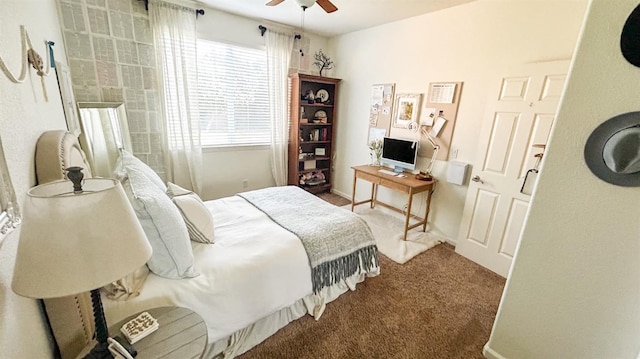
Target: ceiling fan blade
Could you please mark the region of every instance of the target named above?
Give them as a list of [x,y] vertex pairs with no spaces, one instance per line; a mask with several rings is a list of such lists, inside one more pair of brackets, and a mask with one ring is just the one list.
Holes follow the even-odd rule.
[[321,7],[328,13],[331,13],[339,9],[330,1],[328,0],[317,0],[316,3]]
[[265,4],[268,6],[274,6],[279,4],[283,2],[285,0],[272,0],[269,2]]

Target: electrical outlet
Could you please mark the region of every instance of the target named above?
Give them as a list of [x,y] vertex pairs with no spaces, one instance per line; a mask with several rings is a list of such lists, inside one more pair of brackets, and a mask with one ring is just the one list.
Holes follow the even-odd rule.
[[248,179],[243,179],[242,184],[242,188],[248,188]]

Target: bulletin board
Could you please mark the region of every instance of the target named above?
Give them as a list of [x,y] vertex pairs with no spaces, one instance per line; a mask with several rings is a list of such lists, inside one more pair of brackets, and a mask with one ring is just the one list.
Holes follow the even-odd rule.
[[[438,136],[434,136],[437,143],[440,147],[437,158],[439,160],[447,161],[449,157],[449,153],[459,106],[459,101],[463,86],[463,82],[435,82],[429,84],[427,96],[424,99],[420,117],[420,124],[424,126],[427,131],[431,131],[438,132]],[[419,156],[429,157],[432,156],[433,150],[427,139],[422,136]],[[439,114],[447,121],[438,118]],[[436,131],[440,125],[440,130]]]
[[[393,103],[395,88],[395,83],[388,83],[386,84],[374,84],[372,87],[369,120],[369,129],[373,128],[384,129],[385,131],[385,135],[387,135],[390,127],[392,115]],[[371,141],[368,135],[367,144]],[[369,134],[371,134],[372,130],[369,130]]]

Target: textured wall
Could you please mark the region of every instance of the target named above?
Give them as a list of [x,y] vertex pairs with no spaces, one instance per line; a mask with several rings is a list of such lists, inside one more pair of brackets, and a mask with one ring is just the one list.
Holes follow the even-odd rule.
[[152,33],[147,12],[142,1],[132,0],[58,0],[58,5],[76,101],[101,102],[125,102],[134,154],[164,177],[164,164],[162,152],[161,117],[158,86],[156,79],[156,60]]

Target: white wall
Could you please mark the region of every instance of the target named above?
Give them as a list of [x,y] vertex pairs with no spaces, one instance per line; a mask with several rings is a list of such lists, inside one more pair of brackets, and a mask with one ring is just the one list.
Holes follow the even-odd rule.
[[[18,198],[18,203],[22,203],[27,190],[35,184],[34,156],[36,141],[43,131],[53,129],[66,129],[65,121],[54,72],[44,79],[50,102],[44,101],[40,79],[33,70],[29,70],[29,75],[23,84],[11,83],[6,76],[0,72],[0,135],[11,178]],[[44,318],[36,300],[23,298],[14,294],[10,288],[17,242],[18,233],[14,232],[6,238],[0,240],[0,354],[4,358],[53,358],[53,347]],[[56,60],[66,63],[65,55],[55,2],[36,0],[2,0],[2,10],[0,14],[0,55],[12,72],[20,74],[20,38],[19,25],[25,25],[35,49],[42,57],[46,56],[45,40],[55,41]]]
[[[369,163],[367,144],[369,103],[372,85],[378,83],[396,83],[396,93],[427,93],[429,82],[448,81],[464,81],[452,146],[458,149],[458,161],[473,163],[476,158],[477,136],[484,113],[488,90],[495,87],[501,71],[510,66],[531,62],[571,58],[586,6],[586,0],[547,1],[543,0],[481,0],[471,3],[331,39],[337,76],[343,78],[340,90],[340,105],[337,132],[337,158],[334,191],[350,197],[352,190],[352,166]],[[429,226],[433,232],[454,241],[457,235],[467,187],[449,184],[444,181],[447,165],[446,161],[438,161],[434,167],[435,176],[440,179],[434,197]],[[391,202],[401,205],[406,202],[406,196],[381,189],[380,197],[392,197]],[[367,195],[367,186],[359,186],[357,196],[362,199]],[[420,158],[420,167],[426,168],[429,158]],[[415,214],[424,210],[416,206]],[[425,197],[416,196],[422,204]]]
[[203,159],[204,167],[202,172],[204,180],[202,199],[214,199],[233,195],[239,192],[268,187],[276,185],[271,170],[269,157],[270,151],[268,146],[247,146],[245,147],[234,147],[208,148],[203,150]]
[[625,188],[605,183],[593,175],[585,164],[583,157],[584,145],[589,135],[599,124],[616,115],[640,109],[637,95],[640,91],[640,69],[631,65],[624,60],[619,49],[621,29],[631,11],[640,3],[636,0],[619,0],[614,7],[609,0],[593,0],[568,81],[537,188],[496,319],[492,334],[486,348],[490,358],[636,358],[640,349],[640,215],[640,190],[636,187]]

